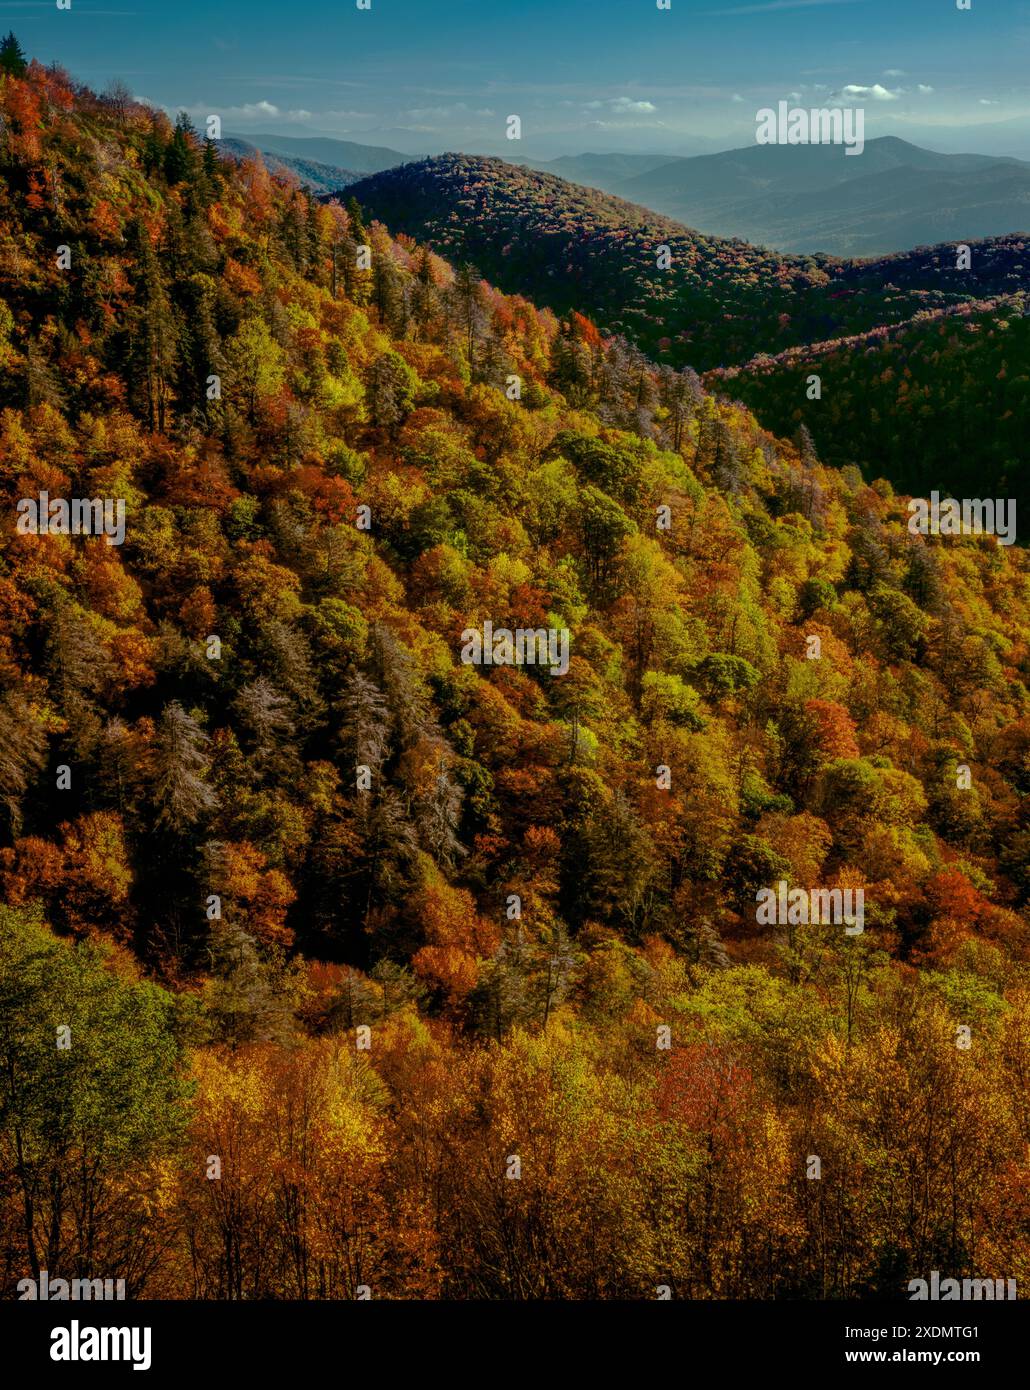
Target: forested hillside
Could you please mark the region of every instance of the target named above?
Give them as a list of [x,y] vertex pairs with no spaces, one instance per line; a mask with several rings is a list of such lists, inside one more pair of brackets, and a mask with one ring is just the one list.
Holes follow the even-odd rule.
[[[839,466],[870,459],[904,490],[922,495],[942,486],[959,496],[1015,498],[1019,515],[1030,516],[1030,489],[1024,446],[1030,426],[1030,299],[1021,293],[918,315],[911,322],[892,328],[790,350],[774,357],[760,354],[744,366],[710,374],[709,385],[740,398],[773,429],[788,434],[805,424],[825,461]],[[819,400],[808,398],[812,374],[819,376]]]
[[[754,355],[902,322],[918,313],[1027,287],[1030,277],[1027,236],[1000,237],[977,243],[968,269],[958,271],[955,246],[925,247],[871,261],[846,261],[827,256],[789,256],[739,240],[706,236],[645,208],[550,175],[491,158],[445,155],[384,170],[352,185],[346,192],[395,230],[421,238],[450,258],[471,261],[502,288],[530,294],[559,312],[586,312],[606,330],[622,331],[655,359],[702,370],[739,364]],[[659,263],[662,246],[669,251],[667,267]]]
[[[604,328],[622,332],[656,360],[708,372],[714,388],[739,394],[767,428],[791,435],[804,423],[828,462],[859,465],[867,479],[886,475],[898,489],[1016,497],[1021,510],[1028,501],[1022,460],[1030,354],[1021,322],[1030,275],[1030,240],[1022,234],[964,244],[941,244],[871,260],[790,257],[743,242],[710,238],[616,198],[494,160],[448,156],[381,172],[347,190],[395,228],[425,239],[445,254],[468,258],[504,288],[517,287],[560,312],[585,312]],[[824,372],[822,400],[809,399],[809,373]],[[658,264],[663,246],[669,255],[667,269]]]
[[[523,295],[507,295],[402,234],[201,144],[189,125],[35,65],[0,75],[0,844],[0,1248],[6,1295],[28,1274],[124,1276],[131,1296],[224,1298],[642,1298],[906,1296],[904,1282],[932,1270],[1030,1279],[1030,975],[1030,654],[1030,563],[990,537],[914,537],[892,486],[822,462],[808,433],[775,438],[742,407],[707,395],[693,371],[655,365],[609,331],[619,255],[642,267],[655,236],[642,224],[579,248],[575,311],[561,318],[532,301],[549,268],[562,285],[580,232],[556,209],[548,243],[528,219],[494,244],[505,265],[528,276]],[[827,271],[721,244],[677,232],[730,318],[641,308],[711,352],[741,351],[801,286],[823,305]],[[864,893],[864,930],[758,922],[756,893],[779,882]],[[463,633],[486,625],[569,632],[569,670],[463,663]],[[17,530],[17,504],[41,495],[125,501],[125,540]],[[472,220],[460,249],[475,255],[488,231]]]

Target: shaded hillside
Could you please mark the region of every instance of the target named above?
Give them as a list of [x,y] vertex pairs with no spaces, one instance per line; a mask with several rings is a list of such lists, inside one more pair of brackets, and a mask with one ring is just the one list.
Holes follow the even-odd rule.
[[[857,462],[867,476],[888,475],[904,490],[922,495],[941,488],[960,495],[1016,498],[1020,518],[1030,518],[1030,484],[1025,443],[1030,426],[1030,302],[1021,294],[996,302],[979,302],[920,318],[897,328],[792,350],[774,357],[759,356],[745,366],[711,374],[710,385],[740,398],[772,428],[787,434],[805,424],[824,458],[836,466]],[[807,385],[813,372],[820,377],[821,400],[809,400]]]

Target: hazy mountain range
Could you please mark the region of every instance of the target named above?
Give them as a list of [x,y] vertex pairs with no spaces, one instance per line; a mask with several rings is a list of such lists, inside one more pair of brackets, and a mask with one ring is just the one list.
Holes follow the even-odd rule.
[[412,157],[395,149],[360,144],[328,137],[292,137],[261,133],[228,135],[219,143],[223,152],[243,156],[261,153],[267,166],[274,172],[291,171],[306,186],[320,194],[344,187],[366,175],[404,163]]
[[[1030,228],[1030,161],[978,154],[941,154],[890,136],[868,141],[862,156],[848,158],[839,146],[758,146],[674,159],[660,154],[588,153],[539,162],[520,158],[509,161],[613,194],[660,212],[706,234],[739,238],[799,254],[823,252],[840,256],[878,256],[940,242],[1004,235]],[[233,153],[264,152],[272,168],[289,169],[317,193],[347,187],[358,178],[409,162],[411,157],[397,150],[322,137],[308,138],[259,134],[226,139],[223,143]]]
[[824,252],[846,256],[888,254],[922,244],[1006,234],[1030,228],[1030,162],[975,154],[939,154],[891,136],[868,141],[861,157],[846,157],[841,146],[758,146],[662,162],[634,169],[625,156],[582,156],[538,166],[639,203],[710,234],[739,237],[787,251]]
[[220,152],[242,159],[259,156],[271,173],[286,173],[295,175],[304,186],[319,194],[328,193],[345,187],[361,178],[362,174],[334,165],[324,164],[318,161],[288,156],[280,156],[269,150],[262,149],[249,141],[233,137],[225,137],[220,142]]

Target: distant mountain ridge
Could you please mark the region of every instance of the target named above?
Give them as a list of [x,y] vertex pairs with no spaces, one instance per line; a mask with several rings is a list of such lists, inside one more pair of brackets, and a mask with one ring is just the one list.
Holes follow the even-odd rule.
[[327,137],[295,137],[261,133],[232,132],[229,137],[249,143],[263,151],[288,159],[311,161],[353,172],[359,175],[367,175],[409,161],[411,156],[387,147],[369,145]]
[[[713,236],[739,238],[783,252],[844,257],[888,255],[920,245],[997,236],[1030,230],[1030,161],[1004,156],[938,153],[891,135],[868,140],[860,157],[847,159],[839,145],[750,146],[715,153],[675,157],[657,153],[589,152],[546,160],[518,159],[510,162],[627,200]],[[371,175],[418,159],[395,149],[330,138],[258,134],[232,136],[226,144],[256,146],[320,194],[347,186],[356,177]]]
[[565,176],[654,209],[711,235],[735,236],[784,251],[855,256],[882,255],[937,241],[1003,235],[1030,229],[1030,162],[999,156],[936,153],[893,136],[868,140],[860,157],[847,158],[839,145],[750,146],[739,149],[658,162],[632,173],[617,157],[598,156],[567,160]]
[[571,181],[604,188],[610,183],[624,181],[628,182],[679,160],[666,155],[613,153],[604,154],[587,153],[576,155],[565,155],[542,162],[529,160],[524,163],[543,172],[552,173]]

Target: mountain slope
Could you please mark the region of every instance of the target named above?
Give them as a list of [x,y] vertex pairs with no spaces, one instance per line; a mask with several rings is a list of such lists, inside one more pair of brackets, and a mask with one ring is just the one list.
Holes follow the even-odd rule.
[[[554,797],[557,826],[565,766],[598,769],[644,815],[653,750],[706,730],[728,742],[782,720],[800,697],[788,677],[804,622],[821,610],[856,671],[918,666],[946,706],[956,698],[951,646],[929,643],[933,623],[988,625],[1009,669],[983,668],[993,698],[961,707],[986,740],[1023,712],[1026,614],[1008,601],[1023,585],[1028,558],[978,540],[929,546],[907,536],[903,503],[766,434],[743,409],[705,396],[692,374],[661,371],[575,315],[565,324],[313,199],[255,167],[212,166],[187,132],[142,109],[124,116],[83,98],[74,116],[21,132],[9,118],[0,145],[6,248],[0,267],[4,487],[9,504],[42,491],[118,489],[127,511],[125,548],[7,531],[3,537],[7,692],[23,682],[32,700],[5,713],[42,738],[41,757],[80,769],[68,795],[6,780],[7,892],[23,892],[19,854],[85,816],[131,817],[134,839],[110,843],[120,904],[40,888],[69,930],[89,914],[167,968],[198,969],[207,925],[178,918],[212,872],[203,845],[237,846],[240,880],[223,863],[227,896],[264,944],[306,942],[358,964],[380,951],[411,957],[433,942],[406,895],[445,883],[490,901],[484,874],[513,873],[525,827],[506,748],[493,737],[504,723]],[[682,890],[747,947],[747,927],[703,863],[717,840],[726,873],[733,839],[782,801],[829,815],[836,864],[861,863],[853,833],[814,784],[821,738],[792,730],[815,760],[808,772],[763,735],[750,792],[711,789],[728,838],[699,823]],[[331,776],[314,819],[272,813],[273,801],[304,808],[304,768],[327,761],[339,777],[362,699],[389,721],[397,747],[375,755],[412,817],[389,881],[346,871],[341,877],[320,835],[367,836],[362,800]],[[601,832],[616,804],[606,791],[582,837],[555,851],[550,910],[567,923],[679,932],[668,900],[607,882]],[[571,630],[578,678],[565,687],[539,673],[472,672],[456,655],[462,630],[481,621],[546,623],[549,614]],[[60,75],[40,68],[25,83],[6,82],[10,111],[66,109]],[[867,728],[866,694],[827,666],[811,673],[809,695],[853,705],[854,738]],[[883,616],[909,592],[932,569],[937,587],[916,632]],[[104,721],[117,718],[137,741],[121,777],[107,781]],[[34,246],[75,225],[72,277],[51,260],[24,274]],[[979,853],[999,853],[1012,800],[999,781]],[[464,791],[418,810],[435,757]],[[192,781],[151,779],[152,760],[171,756],[185,738]],[[271,878],[253,903],[241,866],[251,852],[296,886]],[[43,153],[65,193],[59,204],[34,192]],[[213,668],[189,644],[222,633],[225,665]],[[922,930],[914,901],[895,948],[914,951]],[[937,763],[907,754],[933,800]],[[671,532],[653,523],[661,499],[684,513]],[[162,858],[160,837],[170,827],[191,853]],[[430,951],[418,967],[442,989],[442,961]],[[376,518],[371,534],[352,526],[361,499]],[[219,739],[223,757],[208,767],[202,730]],[[354,250],[368,239],[374,269],[358,270]],[[365,926],[369,893],[384,915]],[[908,719],[924,718],[914,685]],[[945,817],[922,834],[952,835]],[[898,278],[925,272],[902,260]]]
[[[911,1270],[1027,1268],[1025,1079],[1030,1069],[1030,556],[985,537],[912,536],[905,499],[762,429],[750,414],[571,316],[566,322],[250,164],[224,160],[158,111],[94,94],[36,63],[23,78],[0,74],[0,618],[0,1225],[6,1298],[26,1272],[125,1271],[129,1298],[248,1299],[652,1300],[659,1280],[695,1299],[897,1299]],[[43,495],[122,504],[122,537],[16,525]],[[760,919],[759,894],[786,882],[861,904],[861,923]],[[477,659],[467,635],[487,627],[564,637],[566,663]],[[804,1178],[811,1153],[826,1160],[819,1185]]]
[[[856,463],[871,477],[885,472],[899,487],[916,489],[931,483],[962,495],[973,485],[1025,499],[1019,430],[1026,411],[1027,349],[1019,305],[1014,312],[1020,326],[998,339],[1007,349],[998,361],[972,327],[949,336],[947,390],[928,379],[922,415],[899,397],[907,388],[907,372],[896,381],[883,350],[887,334],[910,326],[905,342],[924,344],[923,319],[999,297],[1021,295],[1030,284],[1030,238],[1015,236],[973,242],[970,267],[959,269],[955,245],[925,247],[873,260],[790,257],[737,241],[707,237],[619,199],[493,160],[448,156],[381,173],[349,190],[393,227],[424,239],[455,259],[470,259],[502,287],[523,287],[559,311],[587,313],[606,331],[623,332],[655,358],[712,372],[712,384],[740,392],[767,426],[782,432],[804,423],[836,462]],[[862,347],[863,371],[833,372],[823,402],[808,400],[807,344],[832,344],[812,351],[818,359],[832,351],[833,340],[871,334]],[[899,167],[876,177],[910,183],[912,171]],[[668,246],[672,265],[660,271],[655,251]],[[906,155],[890,145],[875,156],[882,160]],[[866,183],[859,179],[840,185],[843,196]],[[958,415],[961,428],[943,424]]]
[[[866,472],[882,471],[904,490],[921,496],[942,487],[957,497],[1013,498],[1020,518],[1030,516],[1030,478],[1025,461],[1025,441],[1030,425],[1030,298],[1022,293],[995,301],[980,301],[919,318],[895,328],[790,350],[777,356],[760,356],[743,366],[709,374],[708,384],[745,402],[769,428],[785,434],[805,425],[822,457],[838,466],[859,462]],[[821,399],[809,401],[806,388],[814,372],[820,379]]]
[[254,134],[239,132],[236,137],[254,145],[262,151],[294,159],[306,160],[367,175],[406,162],[410,157],[389,147],[374,146],[328,137],[293,137],[262,133]]
[[349,170],[315,161],[287,155],[277,155],[241,139],[226,137],[219,142],[219,151],[243,158],[258,156],[271,172],[294,174],[302,184],[316,193],[330,193],[359,180],[362,175]]

